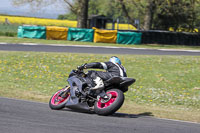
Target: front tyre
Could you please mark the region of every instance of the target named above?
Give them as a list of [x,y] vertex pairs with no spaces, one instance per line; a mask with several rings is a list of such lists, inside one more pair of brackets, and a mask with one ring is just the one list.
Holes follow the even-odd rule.
[[69,99],[70,95],[70,87],[66,87],[62,89],[57,91],[51,98],[49,102],[49,107],[54,110],[59,110],[65,107],[65,105]]
[[94,110],[97,114],[102,115],[110,115],[117,111],[122,105],[124,101],[124,95],[122,91],[118,89],[110,89],[112,90],[108,90],[106,93],[109,98],[105,99],[101,98],[96,102],[95,102],[94,106]]

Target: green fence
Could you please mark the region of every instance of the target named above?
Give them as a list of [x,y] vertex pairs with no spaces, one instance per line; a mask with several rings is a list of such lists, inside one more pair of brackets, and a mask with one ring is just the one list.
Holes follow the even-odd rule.
[[33,38],[42,39],[46,39],[46,27],[40,26],[19,26],[18,31],[18,37],[23,38]]
[[142,33],[130,32],[119,32],[118,30],[117,37],[117,43],[120,44],[140,44],[141,43]]
[[69,28],[68,31],[68,35],[67,40],[72,41],[80,41],[89,42],[93,42],[94,30],[92,29],[88,29],[74,28]]
[[[94,35],[102,30],[97,29],[91,29],[73,28],[68,28],[66,41],[67,40],[72,41],[94,42],[95,42]],[[18,29],[18,37],[23,38],[29,38],[44,39],[48,39],[47,35],[47,31],[48,27],[40,26],[19,26]],[[133,32],[125,31],[116,31],[116,36],[114,42],[116,42],[119,44],[140,44],[141,42],[142,37],[142,33]],[[109,40],[107,39],[109,37],[101,35],[100,38],[102,40]],[[101,32],[101,34],[106,34],[107,36],[107,32]],[[58,33],[54,33],[56,34],[53,36],[57,36]],[[103,30],[104,31],[110,31],[108,30]],[[105,42],[107,41],[103,41],[101,42]],[[56,29],[54,30],[56,31]]]

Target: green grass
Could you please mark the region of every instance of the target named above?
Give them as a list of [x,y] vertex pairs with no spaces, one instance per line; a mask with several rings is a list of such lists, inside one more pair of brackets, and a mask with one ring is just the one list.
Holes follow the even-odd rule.
[[17,36],[18,26],[19,25],[15,25],[11,24],[13,25],[4,24],[0,23],[0,36],[5,36],[16,37]]
[[[200,122],[200,113],[196,113],[200,111],[200,68],[199,70],[200,62],[200,56],[173,56],[131,55],[116,55],[120,57],[127,70],[128,76],[137,79],[136,83],[130,87],[129,91],[125,94],[126,98],[126,102],[124,106],[121,110],[122,112],[133,113],[141,113],[144,111],[152,112],[154,116],[161,117],[188,120]],[[84,63],[99,61],[107,61],[111,55],[78,54],[64,53],[55,53],[23,52],[8,52],[0,52],[0,96],[40,101],[47,102],[52,94],[57,90],[62,88],[67,84],[66,80],[68,75],[71,70]],[[179,112],[185,113],[180,115]],[[140,107],[140,111],[136,110]],[[190,118],[189,116],[195,116]]]

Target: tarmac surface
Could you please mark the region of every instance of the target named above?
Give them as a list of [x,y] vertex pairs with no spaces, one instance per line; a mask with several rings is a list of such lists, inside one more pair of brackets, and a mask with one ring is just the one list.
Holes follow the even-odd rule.
[[158,119],[152,117],[150,112],[145,112],[142,114],[128,114],[116,113],[111,116],[99,116],[95,114],[78,112],[73,111],[68,109],[64,109],[59,111],[51,110],[46,103],[40,103],[28,101],[11,99],[5,98],[0,97],[0,133],[200,133],[200,124],[196,123],[191,123],[187,122]]
[[64,45],[57,45],[59,44],[52,45],[34,44],[27,43],[23,44],[8,44],[0,43],[0,51],[26,51],[45,52],[59,52],[78,53],[84,53],[103,54],[124,54],[143,55],[183,55],[200,56],[200,50],[186,50],[168,49],[152,49],[134,48],[129,48],[111,47],[92,46],[82,46],[72,45],[68,46]]

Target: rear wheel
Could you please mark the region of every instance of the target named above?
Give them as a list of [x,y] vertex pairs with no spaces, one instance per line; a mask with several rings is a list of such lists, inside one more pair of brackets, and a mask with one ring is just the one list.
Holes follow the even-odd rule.
[[65,106],[65,105],[69,99],[70,95],[70,87],[66,87],[62,89],[57,91],[51,98],[49,102],[49,107],[54,110],[58,110],[64,108]]
[[117,111],[122,105],[124,101],[124,95],[122,91],[118,89],[110,89],[112,90],[108,90],[106,93],[108,97],[108,98],[105,99],[101,98],[96,102],[95,101],[94,110],[95,112],[100,115],[110,115]]

